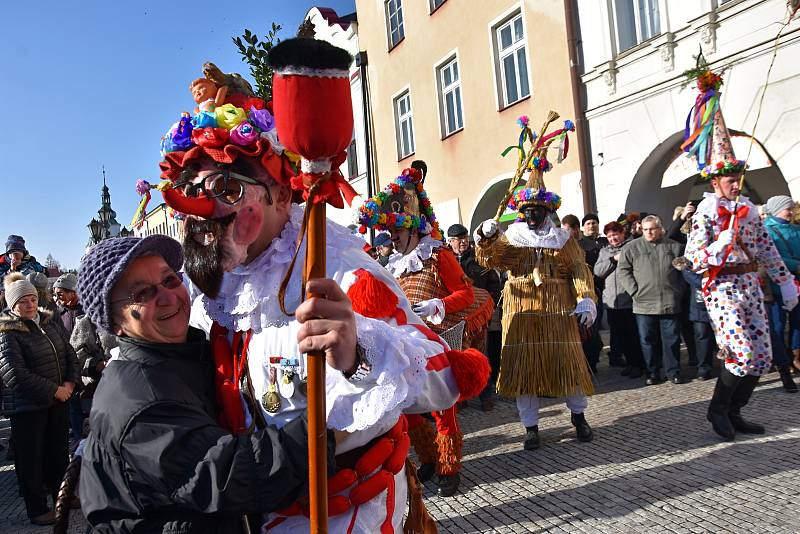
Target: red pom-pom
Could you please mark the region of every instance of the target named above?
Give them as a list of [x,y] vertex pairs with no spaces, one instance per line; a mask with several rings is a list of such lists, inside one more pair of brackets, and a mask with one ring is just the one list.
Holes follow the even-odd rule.
[[366,234],[367,230],[366,226],[365,225],[361,225],[358,230],[360,234]]
[[394,316],[399,300],[397,296],[389,286],[365,269],[360,269],[355,272],[357,279],[355,283],[351,285],[347,292],[352,304],[353,310],[363,316],[378,319],[388,318]]
[[486,386],[491,370],[487,357],[482,353],[472,348],[461,351],[450,350],[446,353],[450,363],[450,367],[455,378],[460,392],[460,396],[459,401],[463,401],[477,396]]

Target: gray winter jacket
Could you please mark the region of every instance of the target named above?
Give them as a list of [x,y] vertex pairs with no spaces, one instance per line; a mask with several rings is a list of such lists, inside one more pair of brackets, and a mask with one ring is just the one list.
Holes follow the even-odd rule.
[[71,382],[79,387],[79,373],[76,355],[59,320],[55,319],[51,313],[39,308],[40,319],[38,326],[34,321],[22,319],[12,313],[7,309],[0,312],[0,374],[3,384],[0,400],[0,412],[8,415],[48,408],[56,402],[55,395],[57,388],[65,382]]
[[631,241],[623,247],[621,256],[617,266],[618,277],[625,291],[633,297],[633,313],[648,315],[677,314],[682,310],[682,296],[686,286],[681,273],[672,266],[672,261],[682,255],[682,245],[665,237],[655,242],[649,242],[643,237]]
[[604,281],[603,298],[603,302],[607,308],[614,309],[631,309],[633,304],[631,296],[625,290],[620,280],[617,268],[617,261],[613,259],[623,248],[630,241],[626,241],[618,246],[607,245],[601,249],[593,270],[595,277]]

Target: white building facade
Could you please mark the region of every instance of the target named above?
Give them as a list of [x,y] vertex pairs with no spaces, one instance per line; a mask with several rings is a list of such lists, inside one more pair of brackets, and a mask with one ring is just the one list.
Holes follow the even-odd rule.
[[347,159],[340,167],[341,172],[359,194],[354,200],[352,205],[340,210],[329,206],[326,211],[328,218],[344,226],[354,224],[354,212],[368,197],[368,156],[367,131],[364,110],[364,95],[360,63],[357,24],[354,14],[340,16],[333,9],[322,7],[313,7],[308,11],[304,20],[309,20],[313,24],[315,33],[314,38],[328,42],[349,52],[355,58],[350,68],[351,95],[353,108],[354,130],[353,139],[348,149]]
[[739,159],[745,159],[750,151],[746,190],[757,204],[776,194],[800,195],[800,21],[795,20],[783,31],[757,126],[756,118],[779,28],[787,17],[786,0],[581,0],[577,2],[583,67],[582,81],[585,94],[585,107],[590,133],[590,152],[597,206],[602,224],[615,219],[622,212],[643,211],[669,217],[674,207],[698,198],[709,187],[699,181],[693,161],[686,159],[680,151],[686,119],[697,93],[693,84],[685,88],[683,72],[695,66],[695,57],[700,49],[714,71],[725,68],[721,107]]

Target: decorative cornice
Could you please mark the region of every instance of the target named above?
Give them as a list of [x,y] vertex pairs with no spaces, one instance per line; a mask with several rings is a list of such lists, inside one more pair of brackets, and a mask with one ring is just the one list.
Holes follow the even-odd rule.
[[604,82],[606,83],[609,95],[611,96],[616,94],[616,77],[618,70],[616,66],[616,63],[613,59],[604,64],[604,66],[599,70],[601,70]]

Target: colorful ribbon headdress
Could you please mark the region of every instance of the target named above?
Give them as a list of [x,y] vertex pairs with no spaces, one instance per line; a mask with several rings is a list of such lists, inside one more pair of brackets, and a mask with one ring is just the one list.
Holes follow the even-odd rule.
[[736,159],[720,106],[720,88],[723,83],[722,76],[710,70],[701,52],[697,57],[697,66],[693,69],[686,71],[687,82],[696,81],[696,86],[700,92],[686,119],[684,138],[681,149],[696,159],[698,169],[703,179],[708,179],[718,176],[739,175],[744,169],[746,162]]
[[[543,175],[554,167],[547,157],[549,148],[556,142],[558,151],[557,163],[561,163],[568,156],[569,144],[568,133],[574,131],[575,127],[571,120],[565,120],[563,127],[548,134],[546,129],[559,118],[558,112],[550,111],[544,124],[537,135],[529,128],[529,118],[523,115],[516,120],[521,129],[517,144],[509,146],[503,151],[502,156],[506,156],[510,152],[516,149],[518,156],[517,170],[504,200],[498,208],[497,220],[506,208],[521,212],[527,207],[534,205],[544,206],[552,211],[556,211],[562,204],[559,195],[546,190]],[[525,172],[529,173],[527,187],[517,188]]]

